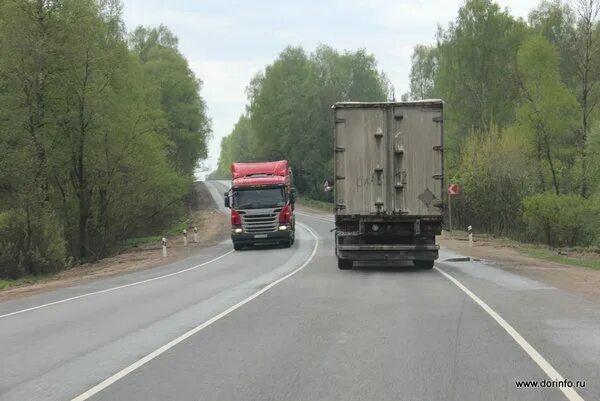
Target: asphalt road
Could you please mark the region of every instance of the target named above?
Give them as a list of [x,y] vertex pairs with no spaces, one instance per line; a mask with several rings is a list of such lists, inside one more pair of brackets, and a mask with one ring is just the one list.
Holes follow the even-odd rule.
[[[25,298],[0,303],[0,400],[147,400],[558,400],[573,399],[600,400],[600,305],[577,296],[489,265],[473,262],[447,262],[456,255],[444,251],[434,271],[377,264],[341,271],[337,270],[329,218],[299,214],[297,240],[292,248],[271,248],[234,252],[227,241],[190,258],[170,265]],[[544,380],[556,373],[574,382],[584,380],[586,387],[562,391],[558,388],[518,389],[514,380]],[[213,191],[220,201],[224,187],[216,182]]]

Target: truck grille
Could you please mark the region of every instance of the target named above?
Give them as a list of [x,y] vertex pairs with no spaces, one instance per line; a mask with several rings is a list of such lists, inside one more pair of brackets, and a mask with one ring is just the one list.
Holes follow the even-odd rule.
[[278,213],[265,213],[263,214],[241,214],[242,223],[244,232],[251,233],[265,233],[277,231],[278,227]]

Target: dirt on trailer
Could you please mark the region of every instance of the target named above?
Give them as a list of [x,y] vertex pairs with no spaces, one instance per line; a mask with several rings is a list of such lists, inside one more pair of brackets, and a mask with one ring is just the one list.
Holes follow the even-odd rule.
[[596,302],[600,301],[600,270],[592,269],[553,262],[523,255],[522,251],[525,245],[519,243],[489,238],[476,238],[472,246],[470,245],[466,235],[459,234],[451,236],[445,235],[438,238],[440,245],[461,254],[475,259],[479,259],[486,263],[539,281],[575,294],[579,294],[588,299]]
[[[229,217],[219,212],[209,191],[203,182],[195,182],[194,187],[195,195],[190,203],[191,213],[191,221],[188,230],[188,245],[184,247],[184,239],[182,235],[167,237],[168,254],[166,258],[162,257],[162,245],[160,241],[143,245],[126,250],[115,256],[103,259],[96,262],[82,264],[49,277],[38,280],[34,283],[17,286],[0,291],[0,301],[80,284],[101,278],[105,278],[155,267],[168,264],[194,254],[209,246],[214,245],[228,238],[230,230]],[[194,242],[193,227],[197,227],[198,233],[198,242]]]

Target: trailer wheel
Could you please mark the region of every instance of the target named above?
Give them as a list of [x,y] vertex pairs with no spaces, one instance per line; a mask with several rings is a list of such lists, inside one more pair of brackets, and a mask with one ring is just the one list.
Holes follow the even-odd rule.
[[338,269],[343,270],[347,270],[352,269],[353,265],[353,261],[350,259],[344,259],[338,258],[337,262],[338,266]]
[[434,260],[414,260],[414,265],[419,268],[426,269],[432,269],[434,265]]

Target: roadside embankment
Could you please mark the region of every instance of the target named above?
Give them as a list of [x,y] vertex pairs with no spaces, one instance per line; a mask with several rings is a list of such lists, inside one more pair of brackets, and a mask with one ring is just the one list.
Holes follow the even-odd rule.
[[[160,266],[189,256],[208,246],[214,245],[228,238],[229,232],[229,218],[218,210],[205,184],[197,181],[194,188],[196,197],[188,220],[177,225],[166,235],[168,247],[168,257],[162,258],[161,236],[133,239],[127,242],[130,246],[117,255],[91,263],[81,264],[55,274],[41,277],[29,277],[18,280],[8,281],[0,280],[0,300],[12,298],[79,284],[101,278],[109,277]],[[186,227],[188,231],[188,245],[184,247],[184,238],[180,231]],[[194,242],[193,227],[197,227],[198,233],[198,242]]]

